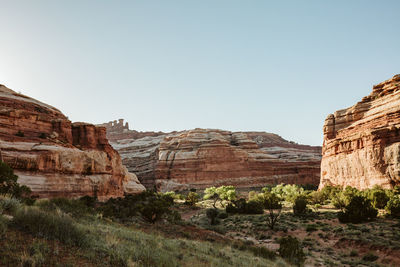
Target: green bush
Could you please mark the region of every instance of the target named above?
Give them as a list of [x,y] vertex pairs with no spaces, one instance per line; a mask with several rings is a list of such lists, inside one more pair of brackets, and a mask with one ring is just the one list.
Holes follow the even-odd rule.
[[213,202],[213,207],[216,208],[216,203],[219,201],[222,206],[224,206],[223,202],[226,201],[232,201],[236,199],[236,190],[234,186],[221,186],[219,187],[210,187],[205,189],[204,191],[204,195],[203,199],[208,200],[206,199],[211,199],[215,202]]
[[338,191],[334,190],[332,193],[331,203],[335,206],[335,208],[341,209],[343,212],[343,210],[350,202],[352,198],[361,194],[361,193],[358,189],[348,186],[344,189],[346,190]]
[[55,211],[59,209],[65,213],[75,217],[81,217],[87,215],[94,214],[94,209],[89,206],[94,206],[92,198],[84,197],[80,199],[75,199],[57,198],[46,200],[41,200],[37,202],[37,206],[46,211]]
[[[280,184],[272,188],[271,193],[273,193],[279,197],[279,198],[283,199],[288,202],[294,203],[295,198],[299,195],[301,195],[304,193],[304,189],[301,187],[297,185],[293,184],[283,185],[285,184]],[[266,192],[269,190],[266,188],[262,191]]]
[[165,216],[172,218],[173,217],[177,218],[177,216],[169,214],[172,212],[170,208],[174,204],[174,199],[169,195],[153,192],[155,191],[145,191],[136,195],[127,195],[123,198],[112,198],[102,204],[96,209],[104,215],[102,216],[118,219],[122,221],[130,221],[134,217],[140,216],[148,222],[153,223]]
[[189,192],[187,196],[186,195],[185,204],[192,206],[195,206],[198,201],[200,200],[200,196],[197,193],[193,192]]
[[400,195],[394,195],[388,202],[385,208],[385,209],[389,215],[395,218],[400,218]]
[[308,208],[307,207],[308,201],[306,197],[307,196],[302,195],[298,195],[300,196],[297,196],[294,202],[293,209],[293,213],[296,215],[303,215],[307,213],[308,212]]
[[51,239],[55,239],[67,244],[83,247],[87,245],[86,233],[74,223],[73,219],[64,213],[51,213],[40,210],[36,208],[27,208],[18,210],[13,219],[12,222],[16,227],[37,237],[41,237]]
[[18,176],[14,174],[14,170],[5,163],[1,161],[0,162],[0,195],[9,195],[14,198],[28,198],[31,193],[31,191],[29,187],[22,185],[22,186],[18,184],[17,179],[18,181]]
[[0,197],[0,213],[8,213],[12,215],[22,206],[21,202],[17,199],[16,198]]
[[245,206],[245,214],[263,214],[264,211],[263,204],[257,201],[251,200],[247,202]]
[[372,205],[370,200],[365,197],[361,195],[356,195],[351,198],[349,204],[345,206],[344,211],[338,213],[338,217],[340,222],[345,223],[359,223],[371,220],[377,217],[378,211]]
[[377,209],[381,209],[385,208],[386,205],[389,200],[389,197],[386,191],[378,186],[374,186],[374,188],[367,190],[364,192],[366,196],[370,199],[373,206]]
[[217,209],[211,208],[213,209],[207,209],[206,211],[206,215],[209,219],[210,220],[210,224],[212,225],[216,224],[217,220],[216,220],[219,213]]
[[302,249],[300,241],[296,238],[291,236],[286,236],[288,237],[284,237],[279,240],[279,244],[280,246],[278,251],[279,251],[280,256],[286,260],[293,265],[302,266],[305,260],[305,255]]
[[250,214],[263,214],[263,204],[260,202],[255,200],[251,200],[247,202],[246,201],[245,199],[241,198],[242,199],[232,201],[232,203],[229,203],[226,208],[226,212],[229,213]]
[[256,257],[260,257],[268,259],[273,260],[276,258],[276,253],[264,247],[252,246],[250,246],[246,249],[252,252]]

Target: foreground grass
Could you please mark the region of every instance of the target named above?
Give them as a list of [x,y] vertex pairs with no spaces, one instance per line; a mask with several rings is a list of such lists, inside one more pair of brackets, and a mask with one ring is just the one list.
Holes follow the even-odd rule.
[[[288,266],[282,259],[268,259],[256,256],[255,252],[242,247],[238,248],[228,245],[215,242],[198,241],[181,238],[167,238],[159,234],[146,233],[132,226],[126,226],[113,221],[92,216],[87,216],[80,219],[67,215],[59,210],[52,212],[42,210],[38,207],[22,207],[13,214],[13,219],[8,222],[8,228],[5,233],[6,238],[0,240],[0,256],[2,256],[2,265],[41,266],[81,266],[168,266]],[[63,251],[61,255],[53,251]]]

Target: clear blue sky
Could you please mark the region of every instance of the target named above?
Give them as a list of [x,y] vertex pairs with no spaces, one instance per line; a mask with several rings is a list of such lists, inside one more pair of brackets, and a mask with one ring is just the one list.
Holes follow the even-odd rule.
[[0,83],[58,108],[72,120],[99,123],[124,117],[134,129],[172,131],[199,127],[249,131],[256,130],[277,133],[287,139],[306,144],[320,145],[322,141],[322,127],[325,117],[337,110],[353,105],[372,90],[372,85],[387,79],[400,72],[400,1],[309,1],[237,1],[233,0],[169,1],[102,1],[69,0],[62,1],[0,0]]

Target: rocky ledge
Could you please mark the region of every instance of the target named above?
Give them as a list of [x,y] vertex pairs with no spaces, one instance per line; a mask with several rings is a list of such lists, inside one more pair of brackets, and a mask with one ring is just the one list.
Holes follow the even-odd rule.
[[323,127],[324,137],[321,168],[321,188],[328,185],[352,186],[361,189],[370,188],[377,184],[387,189],[400,184],[400,74],[396,76],[373,87],[372,93],[350,108],[340,110],[328,116]]
[[106,139],[106,128],[84,123],[72,123],[58,109],[26,96],[15,92],[0,84],[0,159],[9,164],[19,177],[19,182],[30,187],[35,195],[42,197],[77,197],[87,195],[93,195],[95,191],[100,199],[106,199],[112,197],[122,196],[126,193],[135,193],[143,191],[144,187],[140,183],[135,175],[129,172],[122,164],[120,156],[110,145]]
[[107,130],[107,135],[111,144],[120,154],[124,163],[131,172],[135,172],[142,184],[149,188],[156,188],[161,191],[179,190],[194,188],[203,188],[215,185],[234,185],[240,187],[261,187],[267,184],[288,183],[318,185],[320,172],[321,148],[296,144],[285,140],[276,134],[261,132],[233,132],[210,129],[197,129],[186,131],[169,133],[139,132],[131,130],[122,120],[102,124]]

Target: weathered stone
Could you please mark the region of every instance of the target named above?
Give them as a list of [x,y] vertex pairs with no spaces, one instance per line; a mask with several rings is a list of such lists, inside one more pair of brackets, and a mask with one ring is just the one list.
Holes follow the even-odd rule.
[[234,185],[240,187],[260,187],[268,184],[285,183],[308,184],[319,184],[321,148],[295,144],[287,141],[275,134],[260,132],[233,132],[209,129],[196,129],[188,131],[168,133],[136,132],[123,127],[123,119],[116,123],[101,124],[107,128],[107,136],[111,144],[120,154],[124,163],[131,172],[135,172],[142,184],[149,188],[156,188],[161,191],[179,190],[194,188],[203,188],[214,185]]
[[120,156],[109,144],[106,137],[106,128],[84,123],[72,123],[58,110],[48,105],[13,91],[0,84],[0,150],[1,159],[10,165],[19,177],[19,182],[30,187],[35,195],[42,197],[77,197],[87,195],[93,195],[95,190],[101,200],[111,197],[123,196],[124,192],[131,193],[142,192],[144,188],[133,174],[130,174],[122,164]]
[[400,156],[399,152],[400,138],[400,74],[390,79],[374,86],[372,93],[350,108],[337,111],[327,117],[323,128],[324,138],[321,168],[321,179],[320,188],[329,185],[352,186],[361,189],[370,188],[377,184],[387,189],[400,184]]

